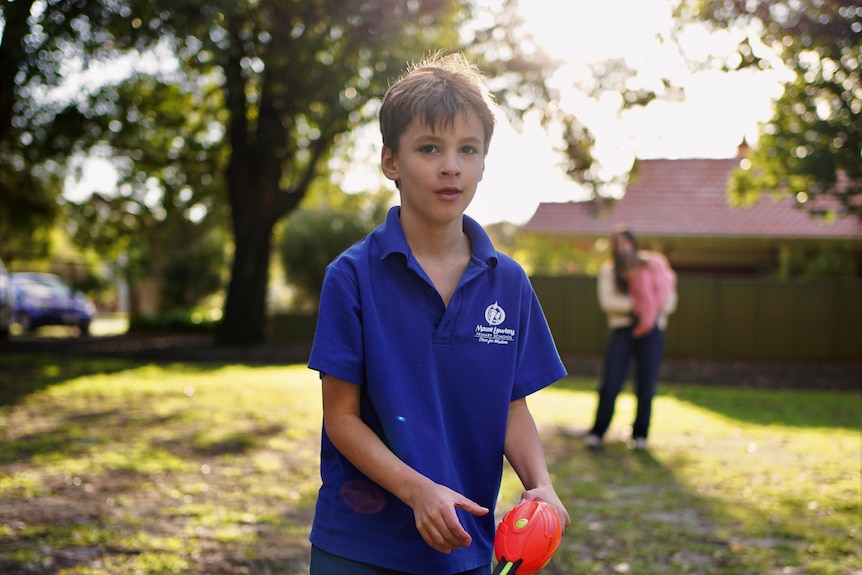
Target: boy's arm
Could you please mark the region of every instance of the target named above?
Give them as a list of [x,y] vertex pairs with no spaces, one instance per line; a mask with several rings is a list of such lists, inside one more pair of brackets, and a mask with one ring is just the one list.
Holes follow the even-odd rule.
[[504,446],[505,456],[518,476],[525,488],[525,492],[521,496],[522,501],[538,499],[551,504],[556,510],[559,516],[563,531],[567,529],[571,521],[568,513],[553,488],[537,428],[527,405],[526,399],[522,398],[511,402],[510,406]]
[[448,553],[453,549],[469,546],[472,539],[459,522],[454,508],[460,508],[477,515],[485,515],[489,510],[445,486],[435,483],[400,460],[360,418],[360,386],[325,374],[322,379],[323,395],[323,420],[326,433],[333,445],[358,469],[370,479],[396,496],[413,509],[417,528],[427,544],[439,552]]

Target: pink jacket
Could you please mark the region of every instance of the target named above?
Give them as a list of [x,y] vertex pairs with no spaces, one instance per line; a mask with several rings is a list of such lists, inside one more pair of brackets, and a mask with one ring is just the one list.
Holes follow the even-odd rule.
[[640,337],[649,333],[656,324],[660,312],[668,302],[675,292],[676,286],[676,275],[670,267],[666,259],[659,254],[648,252],[641,252],[643,262],[629,282],[629,292],[632,299],[633,312],[638,318],[638,322],[633,331],[634,337]]

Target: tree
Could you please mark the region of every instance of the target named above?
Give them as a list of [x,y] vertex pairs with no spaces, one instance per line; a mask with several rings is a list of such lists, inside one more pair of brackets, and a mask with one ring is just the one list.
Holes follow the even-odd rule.
[[223,84],[229,117],[227,132],[232,148],[226,174],[235,250],[223,319],[216,338],[223,343],[255,343],[263,338],[266,293],[272,234],[276,222],[298,205],[339,137],[364,120],[363,108],[384,92],[388,79],[408,61],[435,45],[453,46],[460,14],[452,3],[436,1],[413,2],[396,0],[343,2],[271,0],[251,3],[227,3],[214,20],[211,30],[199,53],[218,60],[225,79]]
[[[100,94],[93,94],[87,85],[71,92],[62,90],[67,79],[96,65],[119,61],[128,53],[139,54],[158,44],[165,33],[162,9],[147,2],[115,2],[111,0],[51,0],[18,0],[0,2],[0,195],[0,251],[9,261],[19,258],[32,260],[44,257],[51,248],[50,231],[58,223],[64,180],[72,172],[73,158],[101,145],[107,134],[117,133],[115,99],[110,98],[111,88]],[[136,212],[125,199],[98,198],[87,207],[105,213],[114,202],[122,210],[105,219],[111,224],[89,230],[94,233],[109,232],[87,243],[103,249],[108,243],[108,238],[123,236],[123,223]],[[94,218],[78,213],[79,218],[94,224]]]
[[[275,224],[299,204],[335,146],[357,126],[370,119],[391,78],[408,64],[433,49],[465,49],[493,79],[493,88],[503,108],[515,118],[532,108],[547,110],[544,121],[574,121],[554,106],[555,96],[544,81],[555,65],[534,43],[524,44],[514,32],[519,24],[516,0],[493,6],[489,24],[466,26],[477,9],[467,0],[180,0],[60,0],[6,3],[5,20],[24,15],[29,32],[23,34],[12,91],[18,111],[33,127],[33,158],[57,157],[54,173],[60,176],[71,154],[100,148],[116,159],[123,178],[118,194],[98,196],[82,208],[82,218],[100,241],[111,238],[116,246],[141,247],[152,265],[160,241],[153,234],[169,227],[166,211],[192,194],[194,201],[209,196],[198,163],[223,185],[233,239],[233,258],[223,318],[217,337],[221,343],[253,343],[263,339],[270,253]],[[121,59],[125,53],[176,60],[177,73],[151,80],[141,71],[91,94],[84,91],[59,104],[46,96],[46,89],[61,82],[63,66],[72,61],[88,64]],[[590,167],[589,149],[574,141],[586,133],[571,131],[568,148],[577,153],[571,174]],[[171,107],[169,93],[177,97],[190,112],[188,122],[162,122],[162,113]],[[198,124],[220,128],[200,140],[182,135],[193,132],[198,107],[218,121]],[[171,233],[186,241],[178,228],[193,227],[196,222],[179,216]],[[158,156],[160,142],[176,154],[176,158]],[[147,202],[147,191],[153,189],[164,195],[156,202]],[[200,91],[213,97],[189,99]],[[219,210],[214,198],[207,213]],[[144,98],[153,94],[160,107]],[[166,163],[160,169],[152,159]]]
[[[180,80],[214,78],[221,93],[226,156],[223,172],[234,243],[233,261],[219,340],[224,343],[252,343],[263,338],[269,257],[274,224],[297,206],[338,140],[371,116],[390,79],[409,63],[434,48],[456,49],[463,46],[458,31],[471,14],[469,3],[438,0],[362,0],[339,2],[332,0],[178,2],[165,0],[121,4],[100,0],[83,8],[71,0],[48,5],[35,19],[37,24],[74,21],[82,36],[68,39],[73,46],[94,35],[115,48],[100,53],[84,41],[79,53],[116,57],[120,50],[146,51],[164,45],[180,64]],[[144,165],[143,159],[123,154],[123,142],[149,136],[134,126],[145,115],[130,112],[123,91],[108,87],[85,102],[75,101],[77,115],[100,128],[84,134],[79,147],[103,145],[133,161],[133,166]],[[523,85],[540,84],[545,63],[537,58],[519,59],[497,39],[498,53],[492,55],[498,69],[510,69],[509,78],[529,77]],[[148,213],[141,201],[123,196],[95,198],[110,225],[101,227],[110,238],[110,227],[120,229],[128,213]],[[62,60],[46,43],[39,54]],[[145,172],[143,167],[131,167],[127,173],[135,179]],[[487,31],[500,26],[495,24],[481,31],[488,40],[500,37]],[[136,229],[152,233],[152,223],[145,220]],[[51,30],[66,33],[54,25]]]
[[212,238],[224,239],[228,215],[224,180],[220,175],[225,167],[227,154],[219,112],[223,110],[220,89],[205,77],[198,78],[176,72],[182,81],[170,81],[148,76],[130,79],[117,86],[107,84],[88,98],[87,109],[100,107],[111,112],[92,119],[90,131],[95,135],[93,152],[110,157],[119,174],[117,189],[109,193],[97,193],[82,202],[69,204],[67,211],[77,243],[94,248],[109,261],[123,261],[125,274],[133,288],[145,280],[150,292],[149,305],[143,308],[133,304],[132,314],[158,315],[175,307],[187,308],[222,287],[217,266],[227,257],[224,243],[219,249]]
[[[37,257],[43,254],[49,242],[50,231],[56,215],[56,199],[61,191],[61,179],[57,172],[58,163],[49,161],[42,152],[34,153],[45,140],[46,132],[38,127],[41,122],[21,98],[16,88],[22,87],[38,75],[39,64],[44,64],[46,75],[51,62],[38,62],[34,45],[37,41],[31,33],[29,18],[34,0],[22,0],[15,2],[4,2],[0,7],[0,17],[3,23],[0,39],[0,253],[7,262],[24,257]],[[61,114],[58,122],[63,123],[64,118]]]
[[834,217],[850,214],[862,219],[862,93],[862,2],[847,0],[772,0],[768,2],[751,2],[743,0],[682,0],[676,9],[675,15],[684,23],[700,21],[722,30],[734,30],[742,34],[733,62],[725,62],[726,71],[769,66],[767,50],[771,50],[794,76],[785,84],[783,94],[775,104],[773,117],[761,127],[759,141],[748,162],[733,174],[729,189],[731,202],[744,205],[756,201],[761,192],[794,195],[801,207],[816,215]]

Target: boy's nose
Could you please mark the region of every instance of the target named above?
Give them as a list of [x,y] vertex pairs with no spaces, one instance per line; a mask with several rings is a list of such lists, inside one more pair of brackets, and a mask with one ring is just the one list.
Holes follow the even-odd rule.
[[441,166],[441,174],[449,176],[453,175],[457,175],[461,173],[460,163],[458,160],[457,154],[453,153],[451,154],[446,154],[443,159],[443,162]]

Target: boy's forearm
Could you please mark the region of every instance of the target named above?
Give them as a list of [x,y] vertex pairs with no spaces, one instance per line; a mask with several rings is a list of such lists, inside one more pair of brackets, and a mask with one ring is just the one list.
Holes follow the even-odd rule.
[[409,505],[418,491],[426,487],[430,480],[406,464],[391,451],[367,425],[357,416],[344,414],[339,416],[326,427],[327,434],[335,447],[358,469],[370,479]]
[[538,431],[534,420],[527,406],[525,398],[514,402],[510,406],[504,449],[506,458],[527,490],[551,486],[551,481]]
[[324,410],[324,428],[329,439],[339,452],[369,479],[402,501],[413,510],[417,530],[428,545],[438,551],[445,553],[469,545],[473,539],[459,522],[456,507],[477,515],[487,514],[490,510],[442,485],[437,484],[408,465],[395,454],[360,417],[358,386],[325,375],[323,382]]
[[556,509],[564,533],[572,521],[564,505],[556,493],[551,480],[537,428],[525,400],[514,401],[510,406],[504,453],[526,489],[523,498],[544,500]]
[[407,465],[390,450],[377,435],[360,417],[359,387],[326,374],[323,378],[323,421],[326,434],[339,452],[370,479],[409,505],[416,492],[424,487],[429,480]]

